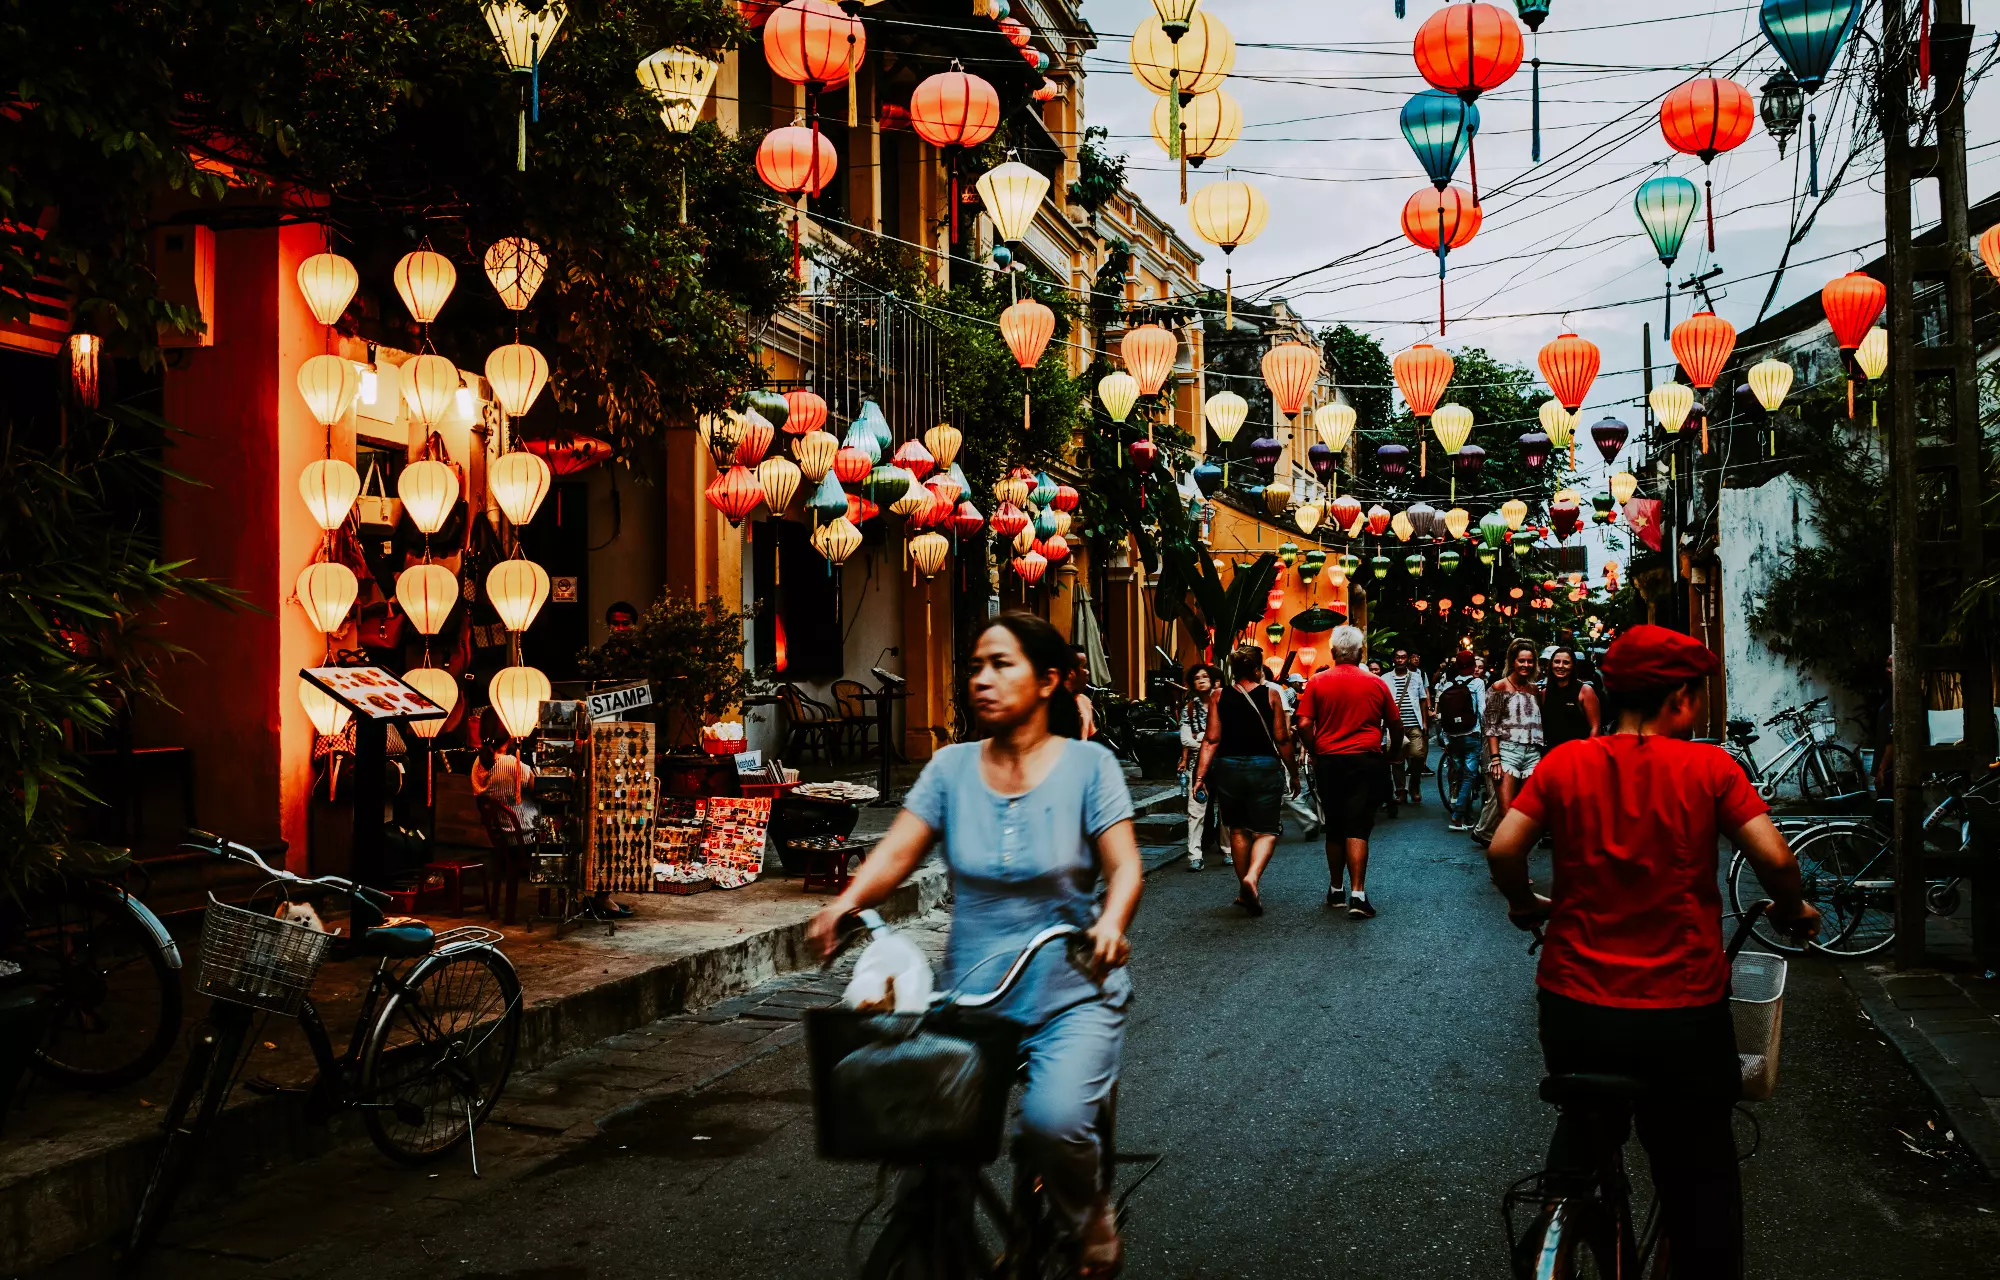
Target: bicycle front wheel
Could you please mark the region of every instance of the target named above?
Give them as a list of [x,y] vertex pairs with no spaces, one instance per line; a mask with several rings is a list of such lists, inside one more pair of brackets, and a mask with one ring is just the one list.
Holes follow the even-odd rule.
[[[1754,868],[1745,854],[1739,851],[1730,863],[1728,884],[1732,911],[1740,916],[1751,905],[1769,896],[1756,876]],[[1804,953],[1806,946],[1794,942],[1770,924],[1767,917],[1760,917],[1753,927],[1753,936],[1763,945],[1776,952],[1791,954]],[[1827,904],[1813,900],[1809,883],[1806,887],[1805,898],[1825,913],[1829,909]],[[1802,880],[1806,880],[1804,863],[1801,859]]]
[[1572,1198],[1559,1201],[1549,1213],[1547,1223],[1529,1268],[1516,1272],[1540,1280],[1608,1280],[1621,1274],[1618,1263],[1620,1240],[1600,1209],[1583,1200]]
[[120,892],[106,884],[71,886],[27,906],[18,956],[27,981],[46,990],[51,1008],[50,1028],[37,1052],[36,1067],[47,1076],[90,1089],[109,1089],[146,1077],[166,1058],[178,1034],[182,1017],[181,977],[162,953],[156,939]]
[[1825,743],[1812,749],[1800,763],[1797,773],[1797,784],[1801,799],[1808,805],[1820,804],[1834,797],[1850,795],[1867,789],[1866,777],[1857,754],[1852,749],[1837,743]]
[[194,1161],[227,1100],[253,1012],[249,1008],[218,1001],[212,1007],[210,1021],[197,1027],[180,1081],[163,1118],[165,1144],[146,1187],[128,1242],[128,1262],[136,1260],[156,1241],[174,1205],[190,1179]]
[[400,990],[388,999],[364,1046],[361,1061],[361,1095],[371,1106],[362,1113],[372,1141],[387,1155],[405,1164],[419,1164],[440,1157],[461,1143],[489,1115],[509,1077],[518,1048],[522,1018],[519,980],[505,955],[485,945],[440,952],[421,961]]
[[1815,951],[1841,958],[1856,958],[1876,954],[1891,945],[1896,934],[1894,851],[1884,832],[1870,824],[1836,824],[1811,831],[1793,847],[1803,876],[1812,887],[1806,898],[1822,911],[1821,935],[1810,944]]

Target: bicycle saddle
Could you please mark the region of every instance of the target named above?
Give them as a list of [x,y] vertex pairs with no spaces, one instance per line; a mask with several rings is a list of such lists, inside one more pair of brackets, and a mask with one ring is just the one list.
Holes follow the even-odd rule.
[[420,957],[429,953],[433,947],[434,931],[420,920],[402,917],[392,917],[382,925],[364,930],[353,941],[352,954],[395,959]]
[[1630,1104],[1644,1100],[1652,1092],[1647,1084],[1637,1078],[1604,1074],[1568,1074],[1545,1077],[1540,1084],[1540,1096],[1544,1101],[1557,1106],[1585,1105]]
[[1754,722],[1747,719],[1738,719],[1732,718],[1727,721],[1727,731],[1730,738],[1739,741],[1754,741],[1761,736],[1755,730]]

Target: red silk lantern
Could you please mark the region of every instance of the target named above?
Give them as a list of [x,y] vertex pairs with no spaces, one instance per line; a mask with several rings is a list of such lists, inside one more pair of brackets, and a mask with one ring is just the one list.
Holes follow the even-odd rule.
[[847,517],[851,524],[859,525],[880,515],[881,508],[878,504],[864,497],[849,494],[847,498],[848,507]]
[[1674,328],[1670,342],[1675,355],[1693,387],[1699,390],[1712,389],[1733,350],[1736,338],[1734,327],[1711,312],[1703,311],[1695,314]]
[[733,459],[736,464],[746,467],[754,467],[762,460],[769,449],[776,432],[770,423],[759,415],[745,414],[744,419],[744,428]]
[[1028,585],[1034,585],[1040,581],[1048,566],[1047,558],[1031,550],[1027,555],[1015,557],[1012,561],[1012,566],[1016,574]]
[[1020,367],[1030,370],[1039,362],[1053,333],[1055,318],[1052,310],[1035,299],[1027,298],[1013,303],[1000,314],[999,325],[1002,335]]
[[747,26],[754,30],[762,28],[769,18],[780,6],[778,0],[738,0],[739,11]]
[[1024,49],[1030,41],[1031,33],[1021,22],[1011,17],[999,19],[997,25],[1002,34],[1018,49]]
[[1275,587],[1267,593],[1266,606],[1266,613],[1274,614],[1283,608],[1286,596],[1285,590],[1281,587]]
[[818,194],[835,176],[838,161],[837,152],[831,141],[815,130],[801,125],[791,125],[769,131],[759,145],[756,160],[757,173],[769,186],[791,198]]
[[808,390],[793,390],[784,394],[789,411],[784,430],[790,434],[801,436],[821,428],[828,419],[828,403],[815,392]]
[[910,101],[909,117],[912,128],[926,141],[942,149],[965,148],[980,145],[993,135],[1001,118],[998,94],[990,83],[955,67],[951,70],[930,76],[916,86]]
[[1262,358],[1261,369],[1265,382],[1271,391],[1278,410],[1288,418],[1296,416],[1302,409],[1316,382],[1321,369],[1321,355],[1318,347],[1296,342],[1275,344]]
[[994,532],[1005,538],[1011,539],[1027,526],[1029,517],[1019,507],[1010,502],[1003,502],[991,518],[990,525]]
[[1850,272],[1829,282],[1822,290],[1822,301],[1825,312],[1841,350],[1852,351],[1857,349],[1884,309],[1887,297],[1886,285],[1863,272]]
[[1734,149],[1749,138],[1757,111],[1749,91],[1729,79],[1697,78],[1678,86],[1663,99],[1660,114],[1662,133],[1669,145],[1679,152],[1698,156],[1704,162],[1705,209],[1709,252],[1715,250],[1712,183],[1705,169],[1717,155]]
[[1079,504],[1080,494],[1078,490],[1066,484],[1059,484],[1051,504],[1055,509],[1066,512],[1074,511]]
[[935,467],[935,459],[928,449],[918,440],[912,439],[903,443],[892,456],[891,462],[908,470],[920,481],[924,480]]
[[951,519],[952,530],[960,537],[971,537],[981,532],[985,525],[985,519],[973,503],[969,501],[961,501]]
[[789,81],[806,85],[814,92],[849,79],[865,56],[867,43],[864,24],[827,0],[791,0],[766,19],[762,34],[765,57],[773,73]]
[[1439,266],[1439,314],[1441,335],[1445,329],[1444,279],[1448,252],[1469,242],[1476,235],[1483,219],[1483,212],[1475,199],[1462,188],[1452,185],[1440,191],[1427,187],[1406,200],[1402,215],[1402,227],[1407,239],[1437,255]]
[[1145,324],[1128,329],[1121,338],[1120,351],[1127,370],[1138,384],[1140,395],[1158,394],[1171,372],[1178,350],[1178,341],[1170,331],[1156,324]]
[[1149,468],[1158,457],[1158,448],[1151,439],[1142,437],[1133,441],[1128,448],[1135,464],[1142,470]]
[[735,465],[716,477],[705,489],[706,499],[725,515],[732,527],[738,526],[763,501],[763,491],[753,472],[747,466]]
[[843,446],[836,452],[833,467],[837,479],[844,487],[858,484],[873,467],[867,454],[852,446]]
[[1572,333],[1565,333],[1544,346],[1539,353],[1539,365],[1556,399],[1572,414],[1578,411],[1599,371],[1601,360],[1600,350],[1595,344]]
[[[1509,80],[1523,61],[1524,45],[1519,22],[1491,4],[1453,4],[1436,12],[1421,25],[1413,44],[1413,55],[1419,72],[1434,88],[1453,93],[1468,103]],[[1477,203],[1476,142],[1469,145],[1472,198]]]
[[1036,543],[1035,551],[1043,556],[1051,564],[1057,563],[1069,556],[1070,548],[1064,535],[1057,534]]
[[1358,500],[1351,495],[1344,494],[1336,497],[1328,510],[1336,526],[1344,532],[1352,527],[1362,514],[1362,508]]
[[606,441],[586,436],[562,436],[551,438],[521,440],[522,448],[543,458],[554,476],[559,477],[580,473],[610,458],[613,453],[612,446]]

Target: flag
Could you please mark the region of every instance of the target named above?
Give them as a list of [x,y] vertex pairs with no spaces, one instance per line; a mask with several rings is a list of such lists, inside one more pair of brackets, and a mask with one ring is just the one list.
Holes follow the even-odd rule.
[[1629,525],[1650,549],[1657,551],[1662,549],[1662,522],[1661,518],[1662,502],[1655,498],[1635,498],[1626,503],[1624,514]]

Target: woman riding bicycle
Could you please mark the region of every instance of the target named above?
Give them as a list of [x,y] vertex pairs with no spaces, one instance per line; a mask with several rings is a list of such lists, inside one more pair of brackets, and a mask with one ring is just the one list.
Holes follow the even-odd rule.
[[945,984],[959,986],[984,962],[1006,963],[1052,923],[1087,927],[1096,976],[1082,972],[1057,948],[1038,954],[1022,982],[995,1008],[1019,1026],[1028,1079],[1021,1102],[1022,1138],[1045,1183],[1060,1228],[1077,1249],[1083,1275],[1113,1275],[1122,1263],[1122,1247],[1100,1177],[1100,1147],[1094,1127],[1117,1079],[1130,991],[1126,931],[1141,896],[1142,870],[1123,773],[1109,750],[1077,739],[1078,712],[1067,682],[1074,653],[1050,623],[1028,614],[1008,613],[989,621],[974,650],[969,702],[987,740],[943,747],[905,797],[903,810],[838,899],[813,917],[809,937],[822,955],[829,953],[843,917],[882,902],[941,840],[954,894]]

